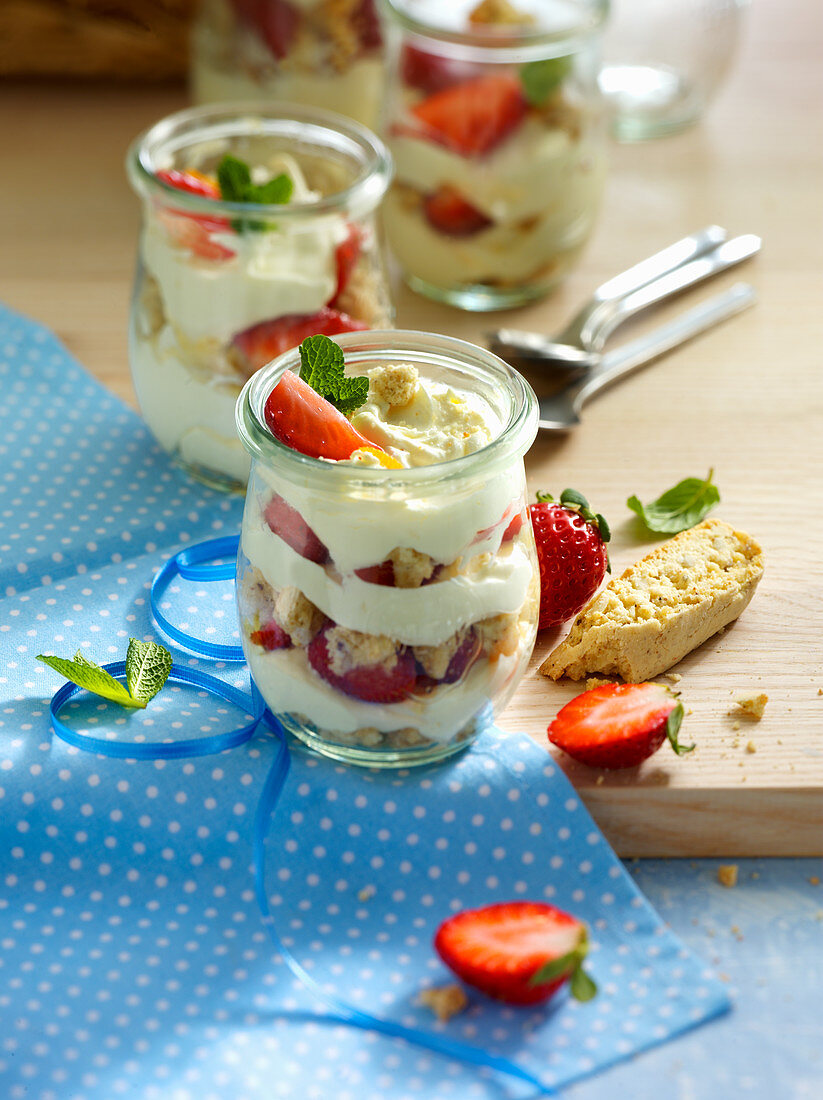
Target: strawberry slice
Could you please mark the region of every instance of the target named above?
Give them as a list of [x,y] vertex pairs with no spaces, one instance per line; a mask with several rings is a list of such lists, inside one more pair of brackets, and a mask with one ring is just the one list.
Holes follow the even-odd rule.
[[678,756],[690,751],[695,747],[678,744],[678,733],[683,716],[683,706],[666,686],[649,682],[640,684],[607,684],[582,693],[562,708],[548,728],[549,740],[575,759],[589,766],[616,769],[635,766],[655,753],[667,737]]
[[300,12],[287,0],[230,0],[240,19],[258,32],[274,56],[279,60],[285,58],[292,47],[300,22]]
[[426,136],[466,157],[481,156],[489,152],[516,130],[525,117],[527,106],[520,80],[514,74],[497,74],[477,77],[431,95],[413,108],[412,113],[424,126]]
[[243,360],[249,376],[274,358],[296,346],[311,335],[320,334],[331,336],[349,332],[366,330],[367,326],[344,313],[329,307],[324,307],[315,314],[290,314],[262,322],[235,335],[231,344]]
[[[158,220],[162,222],[177,247],[185,248],[204,259],[219,261],[233,258],[236,253],[211,238],[211,234],[230,232],[230,221],[223,217],[189,213],[178,209],[170,208],[157,210]],[[176,189],[203,197],[217,200],[221,199],[220,189],[214,179],[196,171],[162,170],[155,173],[158,179]]]
[[400,63],[402,80],[406,85],[420,90],[428,94],[435,93],[482,74],[484,68],[473,63],[459,60],[428,52],[418,47],[407,44],[402,49]]
[[382,35],[380,21],[376,9],[375,0],[362,0],[351,16],[351,24],[364,50],[379,49],[382,45]]
[[328,550],[300,514],[279,495],[273,494],[265,509],[264,518],[272,532],[276,534],[301,556],[318,564],[324,564],[329,558]]
[[569,914],[546,903],[523,901],[511,901],[460,912],[444,921],[435,933],[434,946],[444,963],[463,981],[490,996],[511,1004],[526,1005],[545,1001],[566,981],[571,980],[570,992],[578,1000],[588,1000],[597,993],[595,984],[582,969],[582,962],[587,952],[587,934],[584,924]]
[[390,559],[374,565],[355,570],[355,575],[364,581],[377,585],[395,587],[394,564]]
[[449,185],[444,185],[424,199],[423,210],[430,225],[442,234],[457,237],[472,236],[493,224],[484,214],[465,200],[457,189]]
[[313,639],[307,650],[307,657],[312,668],[327,682],[342,692],[366,702],[392,703],[402,701],[413,691],[416,681],[416,663],[410,650],[403,648],[399,651],[394,667],[388,671],[381,665],[355,667],[341,676],[332,671],[326,636],[327,627]]
[[504,532],[501,542],[505,543],[514,539],[522,528],[524,520],[524,516],[522,512],[514,516]]
[[336,301],[346,288],[349,282],[353,270],[362,251],[363,236],[359,226],[349,224],[347,237],[337,246],[335,256],[337,279],[337,284],[333,301]]
[[250,640],[268,651],[273,651],[291,646],[291,641],[289,636],[276,621],[272,620],[250,634]]
[[355,450],[366,447],[375,452],[376,446],[355,430],[343,414],[291,371],[286,371],[267,399],[264,411],[265,420],[271,432],[280,442],[306,455],[340,461],[349,458]]

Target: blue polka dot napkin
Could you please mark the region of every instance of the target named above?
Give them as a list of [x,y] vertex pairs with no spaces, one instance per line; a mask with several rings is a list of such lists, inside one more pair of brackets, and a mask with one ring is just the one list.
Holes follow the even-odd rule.
[[[147,586],[165,558],[186,543],[237,530],[242,504],[196,485],[168,464],[136,417],[93,382],[46,331],[0,307],[0,383],[7,398],[0,414],[0,672],[0,875],[0,1095],[11,1100],[261,1100],[276,1097],[327,1100],[401,1100],[524,1097],[535,1089],[515,1079],[321,1017],[325,1009],[282,963],[261,920],[251,877],[252,820],[278,741],[263,726],[247,745],[215,756],[165,761],[116,760],[83,752],[51,736],[47,703],[62,679],[34,659],[39,651],[84,652],[101,662],[123,657],[127,636],[156,637],[147,610]],[[267,844],[266,891],[276,927],[286,946],[325,991],[367,1011],[508,1057],[557,1088],[716,1016],[729,1006],[722,987],[665,927],[640,894],[549,755],[528,739],[492,731],[461,756],[440,766],[395,773],[345,768],[293,746],[292,765]],[[592,942],[589,968],[601,988],[595,1001],[579,1005],[562,993],[545,1008],[514,1009],[472,994],[467,1010],[442,1024],[417,1001],[422,988],[452,980],[430,947],[436,925],[456,909],[517,897],[549,900],[588,921]],[[127,715],[101,700],[81,696],[63,714],[72,725],[95,735],[149,740],[227,731],[244,720],[237,709],[192,687],[168,685],[145,712]],[[168,618],[220,641],[237,640],[229,586],[178,581],[166,596]],[[248,687],[245,666],[200,661],[175,649],[175,660]]]

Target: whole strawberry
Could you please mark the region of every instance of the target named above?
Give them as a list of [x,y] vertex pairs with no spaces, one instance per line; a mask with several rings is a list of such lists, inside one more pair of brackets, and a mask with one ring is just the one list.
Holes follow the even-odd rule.
[[549,493],[537,493],[537,503],[528,506],[535,537],[540,576],[541,593],[539,619],[539,629],[560,624],[576,615],[594,595],[610,568],[606,544],[610,538],[609,526],[602,515],[592,513],[585,497],[571,489],[565,489],[557,502]]

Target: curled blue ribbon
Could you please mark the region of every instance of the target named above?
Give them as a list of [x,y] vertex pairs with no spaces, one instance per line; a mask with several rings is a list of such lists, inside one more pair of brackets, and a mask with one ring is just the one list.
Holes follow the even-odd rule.
[[[177,644],[190,651],[214,660],[232,661],[245,661],[242,646],[210,642],[190,634],[173,625],[160,610],[160,602],[169,584],[178,575],[185,579],[200,582],[231,579],[235,575],[239,538],[235,535],[208,540],[184,549],[166,561],[154,577],[150,591],[150,606],[152,615],[160,631]],[[215,564],[206,564],[220,557],[228,557],[231,561]]]
[[[50,704],[51,724],[57,736],[78,748],[112,757],[139,759],[172,759],[221,752],[249,741],[262,719],[278,740],[275,758],[268,772],[255,815],[252,840],[255,893],[264,924],[275,948],[291,973],[331,1011],[330,1015],[316,1014],[317,1021],[339,1023],[401,1039],[438,1054],[514,1077],[535,1087],[535,1096],[557,1095],[553,1089],[515,1062],[445,1036],[410,1027],[385,1018],[373,1016],[326,992],[287,948],[276,930],[268,899],[265,872],[265,845],[290,768],[290,753],[287,737],[278,719],[270,712],[252,679],[250,696],[208,673],[173,666],[168,680],[198,687],[227,700],[252,717],[251,721],[233,731],[201,738],[145,743],[106,740],[75,732],[59,719],[59,711],[81,688],[69,682],[56,692]],[[225,660],[242,660],[244,655],[228,657],[224,653],[241,647],[222,646],[199,639],[169,624],[156,605],[167,584],[177,574],[195,581],[227,579],[234,575],[234,563],[204,565],[215,558],[237,555],[238,538],[228,537],[208,541],[186,549],[167,561],[156,575],[151,589],[151,609],[162,630],[188,650]],[[116,678],[125,674],[125,662],[116,662],[102,667]]]

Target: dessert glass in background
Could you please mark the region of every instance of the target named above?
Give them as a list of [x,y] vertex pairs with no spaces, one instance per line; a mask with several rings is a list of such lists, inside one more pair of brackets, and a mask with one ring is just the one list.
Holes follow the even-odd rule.
[[410,287],[431,298],[474,311],[517,306],[545,295],[573,266],[592,229],[600,201],[605,172],[605,138],[602,105],[597,83],[601,29],[607,9],[606,0],[493,0],[385,0],[389,80],[383,132],[395,161],[395,178],[383,210],[387,239]]
[[199,103],[256,99],[293,102],[338,112],[372,128],[376,127],[384,79],[381,30],[374,0],[204,0],[193,29],[191,48],[191,83],[193,100]]
[[[235,432],[235,405],[242,386],[254,371],[310,335],[390,326],[393,316],[374,217],[391,177],[391,161],[383,143],[363,127],[342,117],[289,105],[285,108],[246,105],[191,109],[162,119],[133,143],[126,162],[130,181],[144,204],[130,326],[130,363],[141,414],[162,447],[195,477],[225,490],[244,490],[250,461]],[[210,196],[221,193],[214,181],[219,164],[227,154],[248,164],[255,182],[288,179],[280,203],[229,202]],[[198,193],[180,189],[180,172]]]
[[729,70],[740,36],[741,12],[749,0],[612,0],[612,11],[604,41],[604,63],[599,82],[610,111],[612,131],[619,141],[630,142],[656,138],[685,129],[698,121]]
[[[238,557],[238,600],[243,648],[258,690],[287,729],[323,754],[354,763],[391,767],[439,760],[461,749],[491,723],[512,694],[527,665],[536,634],[539,587],[533,536],[526,512],[523,456],[537,434],[536,398],[523,378],[491,353],[462,341],[425,332],[360,332],[335,339],[345,353],[346,374],[370,374],[369,400],[350,420],[362,435],[411,467],[396,469],[311,458],[282,444],[266,428],[266,400],[286,370],[298,367],[299,353],[291,351],[261,371],[246,385],[237,406],[237,429],[253,460]],[[419,382],[408,382],[409,364],[419,371]]]

